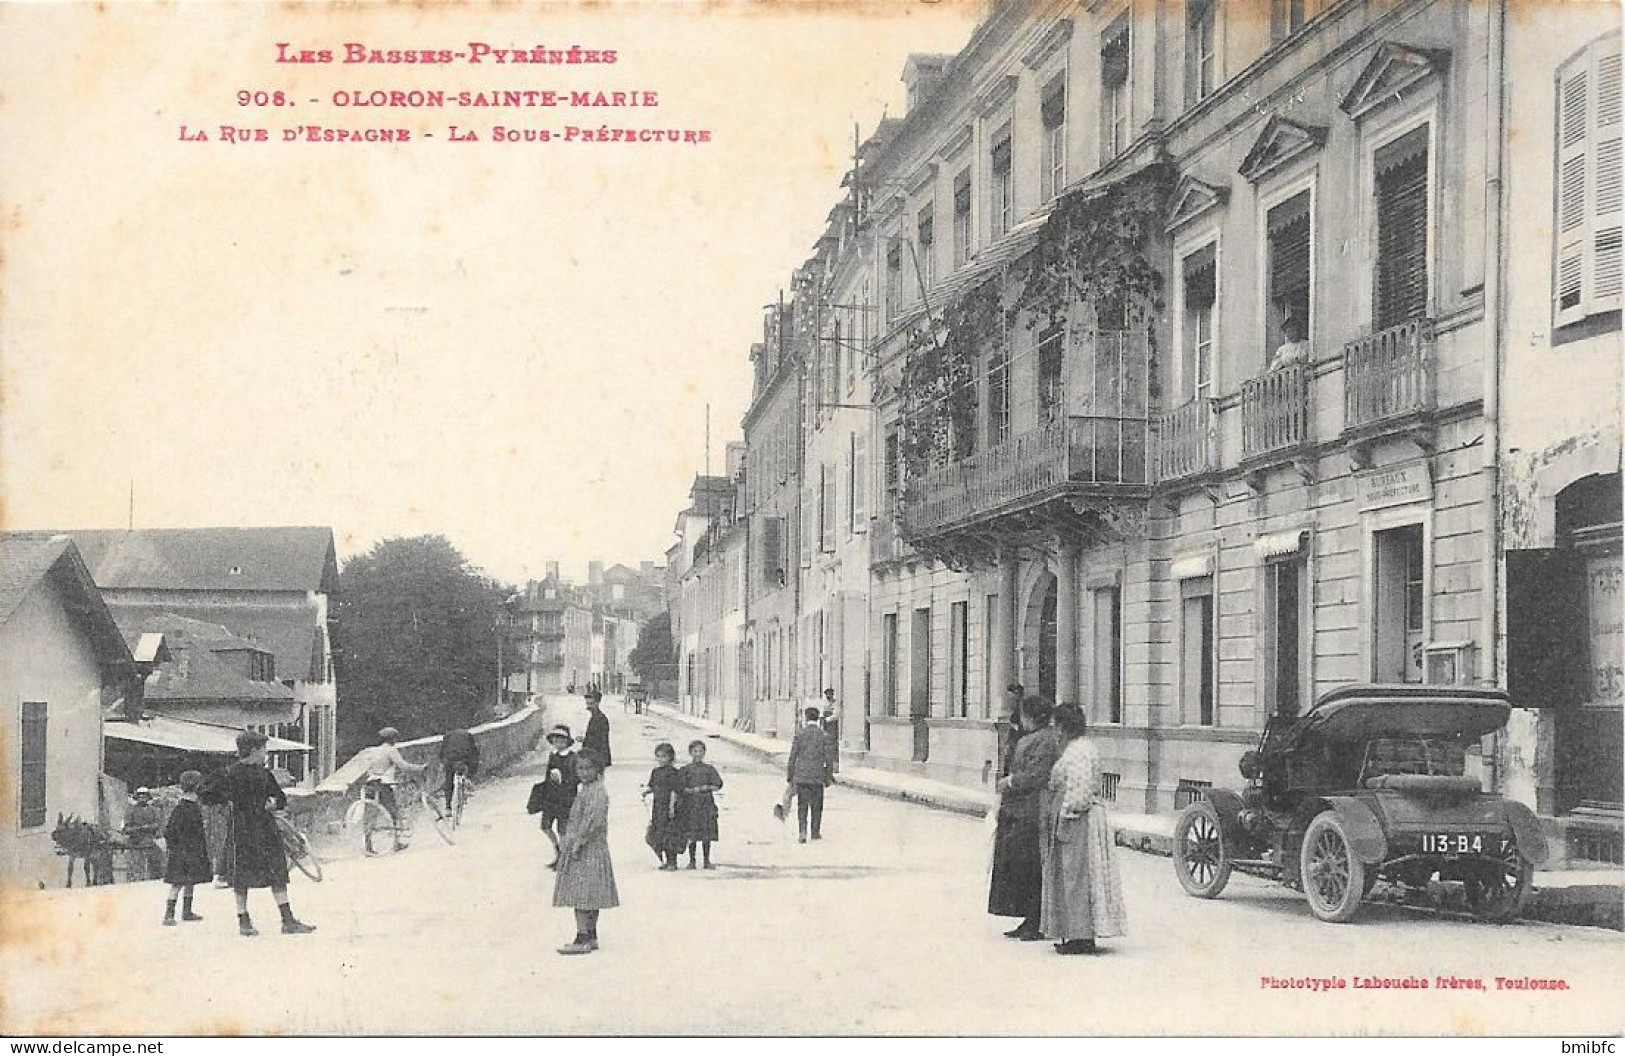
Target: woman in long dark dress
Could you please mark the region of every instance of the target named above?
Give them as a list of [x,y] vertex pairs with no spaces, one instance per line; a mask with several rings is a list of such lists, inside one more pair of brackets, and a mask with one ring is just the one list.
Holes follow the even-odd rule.
[[680,825],[687,843],[688,869],[696,869],[696,846],[702,851],[704,869],[714,869],[711,859],[711,844],[719,839],[719,815],[714,793],[722,788],[723,780],[716,768],[705,762],[706,746],[703,740],[693,740],[688,747],[691,762],[680,771],[684,782],[682,796],[679,806]]
[[1052,707],[1047,700],[1030,696],[1023,699],[1018,710],[1018,722],[1024,732],[1013,748],[1008,774],[998,782],[999,801],[988,905],[989,915],[1022,918],[1022,923],[1004,935],[1017,940],[1038,941],[1044,937],[1040,928],[1043,877],[1040,850],[1039,798],[1064,747],[1060,733],[1049,726]]
[[676,871],[678,853],[685,844],[677,806],[682,798],[683,780],[681,772],[674,766],[675,750],[671,744],[663,742],[655,747],[656,766],[651,772],[645,793],[650,799],[650,821],[646,836],[646,842],[661,861],[660,870],[665,871]]
[[292,913],[287,890],[289,876],[285,849],[270,811],[286,809],[286,796],[266,766],[266,736],[254,731],[245,731],[236,737],[238,761],[217,777],[204,794],[205,801],[229,804],[230,811],[224,856],[225,877],[234,890],[240,935],[257,936],[247,909],[248,889],[269,887],[281,913],[283,934],[305,934],[316,929],[296,919]]

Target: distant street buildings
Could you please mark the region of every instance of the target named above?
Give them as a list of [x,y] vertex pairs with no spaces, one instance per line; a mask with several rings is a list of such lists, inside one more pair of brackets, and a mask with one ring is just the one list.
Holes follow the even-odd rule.
[[1437,0],[1276,3],[1262,19],[1220,2],[995,3],[958,55],[912,55],[903,72],[909,106],[856,143],[843,197],[749,353],[755,376],[742,453],[721,477],[697,477],[669,559],[682,708],[788,737],[796,708],[835,688],[843,747],[869,764],[979,785],[996,769],[1009,685],[1085,707],[1100,743],[1104,796],[1132,811],[1174,811],[1228,781],[1267,721],[1298,714],[1329,688],[1349,682],[1493,682],[1511,688],[1516,715],[1510,728],[1475,747],[1470,764],[1486,783],[1538,807],[1576,860],[1621,860],[1620,385],[1620,39],[1610,11],[1510,18],[1506,4]]
[[640,625],[665,610],[667,570],[646,560],[636,569],[617,563],[606,570],[601,561],[592,561],[586,584],[574,584],[562,575],[556,562],[548,562],[546,578],[528,582],[511,604],[514,637],[526,659],[524,670],[508,678],[509,694],[536,697],[582,691],[591,684],[610,692],[619,692],[632,677],[628,659],[637,644]]

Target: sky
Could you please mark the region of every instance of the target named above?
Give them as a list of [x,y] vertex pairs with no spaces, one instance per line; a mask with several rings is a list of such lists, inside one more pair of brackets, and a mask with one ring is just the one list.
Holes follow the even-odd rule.
[[[762,313],[810,251],[839,192],[854,133],[903,110],[901,71],[909,52],[957,51],[973,29],[969,5],[899,0],[858,9],[836,5],[639,4],[345,7],[209,4],[0,6],[0,444],[0,524],[9,529],[123,527],[150,527],[332,525],[342,558],[391,536],[442,533],[488,573],[518,583],[556,559],[581,576],[587,561],[661,560],[694,474],[704,467],[708,402],[714,471],[749,402],[749,344],[759,338]],[[334,92],[409,89],[524,89],[657,91],[654,110],[337,108]],[[370,48],[467,50],[469,43],[616,50],[614,65],[276,63],[277,45],[339,53],[352,40]],[[567,125],[710,129],[710,144],[492,143],[488,133],[494,125],[562,130]],[[284,128],[408,128],[411,144],[279,142]],[[272,142],[221,143],[220,126],[266,129]],[[281,91],[294,106],[239,106],[238,92]],[[480,143],[447,141],[450,124],[482,133]]]

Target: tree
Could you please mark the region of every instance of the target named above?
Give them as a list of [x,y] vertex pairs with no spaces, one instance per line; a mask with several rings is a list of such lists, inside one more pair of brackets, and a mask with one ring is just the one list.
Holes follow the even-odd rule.
[[394,725],[406,739],[475,725],[491,717],[497,697],[498,649],[503,648],[502,671],[511,672],[524,662],[513,646],[505,600],[512,592],[471,566],[443,535],[387,539],[344,565],[337,605],[343,697],[338,717],[340,755],[346,756],[373,742],[378,728]]
[[673,679],[675,671],[675,650],[670,631],[670,612],[661,612],[651,617],[640,627],[637,644],[629,656],[629,663],[639,680],[652,692],[656,681]]

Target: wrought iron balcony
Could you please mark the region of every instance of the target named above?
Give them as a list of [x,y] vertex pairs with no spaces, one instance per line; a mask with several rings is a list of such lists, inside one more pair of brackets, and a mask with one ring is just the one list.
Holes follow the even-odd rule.
[[1163,484],[1201,476],[1218,470],[1217,417],[1211,398],[1197,398],[1159,416],[1154,424],[1154,475],[1156,483]]
[[1147,420],[1113,417],[1073,416],[1055,419],[992,448],[930,471],[912,483],[904,508],[903,531],[907,538],[923,538],[938,532],[1019,511],[1071,492],[1108,492],[1147,485]]
[[1369,434],[1431,410],[1435,407],[1435,331],[1432,319],[1414,319],[1348,343],[1344,350],[1345,432]]
[[1296,363],[1272,371],[1244,382],[1241,389],[1242,457],[1244,462],[1284,455],[1304,445],[1309,439],[1309,414],[1308,405],[1309,369],[1307,364]]

